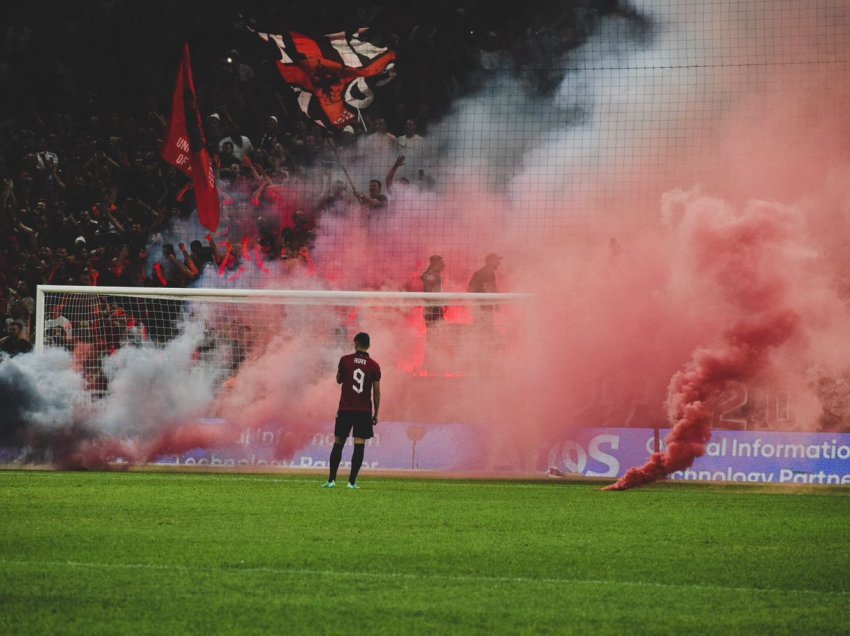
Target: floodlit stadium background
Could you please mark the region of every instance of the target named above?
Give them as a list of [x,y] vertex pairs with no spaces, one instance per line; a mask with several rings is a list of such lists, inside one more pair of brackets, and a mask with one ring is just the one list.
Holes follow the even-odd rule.
[[[312,28],[315,35],[366,23],[399,57],[396,80],[376,90],[375,103],[363,112],[367,128],[355,137],[334,134],[336,153],[319,138],[317,156],[272,181],[313,203],[339,181],[349,189],[340,207],[318,212],[307,268],[279,260],[262,267],[247,257],[238,272],[207,267],[196,287],[421,291],[419,276],[433,253],[444,256],[443,290],[460,293],[491,251],[503,256],[497,278],[499,291],[531,293],[536,301],[502,318],[502,344],[477,341],[473,329],[454,329],[458,342],[477,351],[476,370],[499,370],[475,381],[422,385],[420,372],[424,325],[393,319],[343,325],[372,330],[376,356],[391,369],[384,418],[416,422],[487,422],[488,445],[521,447],[527,467],[572,428],[584,426],[656,426],[677,421],[669,380],[682,369],[698,369],[707,355],[729,363],[723,382],[699,377],[700,396],[713,404],[715,427],[814,431],[846,429],[846,341],[848,157],[848,3],[824,2],[663,2],[543,4],[514,13],[500,3],[490,15],[480,4],[437,7],[435,25],[392,33],[393,8],[347,9],[344,20],[302,8],[289,15],[261,5],[250,17],[256,27],[270,32]],[[109,360],[111,392],[106,409],[85,422],[107,436],[158,433],[212,412],[250,429],[283,417],[289,433],[278,449],[285,456],[314,435],[333,409],[333,379],[316,371],[340,353],[313,330],[280,326],[284,342],[249,355],[225,390],[188,381],[184,358],[194,348],[175,341],[164,357],[131,350]],[[236,51],[256,74],[223,96],[219,86],[221,43],[201,39],[192,51],[202,112],[231,106],[245,133],[255,135],[265,114],[286,111],[286,127],[302,126],[304,117],[242,15]],[[257,216],[273,219],[281,212],[273,200],[252,204],[245,189],[221,183],[225,217],[216,238],[236,245],[254,230]],[[157,256],[163,244],[202,240],[206,232],[192,215],[178,217],[148,237],[147,250]],[[385,118],[400,139],[404,120],[418,116],[422,141],[402,153],[376,133],[376,119]],[[386,209],[369,213],[350,197],[352,189],[365,193],[371,179],[381,180],[390,200]],[[81,417],[69,407],[34,418],[36,428],[61,429]],[[332,334],[337,310],[298,319]],[[68,372],[69,361],[55,357],[35,368],[42,377]],[[385,177],[399,153],[406,157],[389,189]],[[242,320],[267,325],[277,321],[261,311]],[[446,320],[469,328],[469,314],[459,310]],[[163,50],[156,57],[170,69],[178,62]],[[740,351],[758,351],[755,361],[736,358]],[[107,103],[120,112],[122,95],[112,95]],[[775,323],[776,315],[794,315],[794,324]],[[167,71],[159,82],[164,94],[173,76]]]

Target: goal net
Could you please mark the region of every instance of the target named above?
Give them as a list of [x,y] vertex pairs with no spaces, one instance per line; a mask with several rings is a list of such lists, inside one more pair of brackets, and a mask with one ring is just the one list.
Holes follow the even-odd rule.
[[[268,393],[285,391],[288,413],[303,412],[300,402],[309,402],[318,384],[327,395],[327,380],[333,381],[337,359],[353,350],[353,335],[364,330],[372,336],[372,353],[394,386],[394,395],[404,394],[417,413],[407,412],[395,397],[393,409],[400,417],[415,417],[417,421],[441,418],[440,409],[428,406],[428,400],[412,398],[417,391],[430,394],[436,381],[465,387],[459,392],[474,393],[469,384],[491,383],[503,360],[514,352],[525,337],[529,295],[501,293],[441,293],[183,289],[38,286],[35,347],[37,353],[61,348],[69,353],[93,404],[104,398],[121,402],[122,393],[148,394],[140,403],[147,412],[163,401],[171,405],[167,418],[180,419],[174,413],[189,407],[194,416],[220,417],[227,412],[230,418],[261,410]],[[269,405],[259,418],[280,420],[279,405]],[[437,405],[452,393],[441,386]]]
[[250,465],[322,466],[333,443],[333,422],[340,395],[335,379],[339,357],[354,351],[353,338],[359,331],[371,334],[370,355],[380,364],[382,401],[370,467],[415,468],[420,460],[418,441],[427,436],[425,465],[442,470],[485,466],[496,421],[505,423],[507,448],[527,403],[527,350],[531,297],[521,294],[500,294],[193,289],[38,286],[34,354],[3,360],[7,383],[14,383],[17,399],[12,405],[16,447],[14,462],[50,462],[66,468],[103,468],[142,463],[215,464],[225,460]]

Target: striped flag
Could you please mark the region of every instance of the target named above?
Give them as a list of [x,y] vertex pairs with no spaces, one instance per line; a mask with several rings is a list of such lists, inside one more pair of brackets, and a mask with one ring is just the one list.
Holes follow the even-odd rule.
[[379,47],[364,39],[367,29],[362,28],[351,34],[341,32],[315,37],[310,37],[293,32],[277,35],[257,32],[258,36],[275,48],[278,55],[277,67],[284,79],[297,95],[299,106],[306,115],[323,127],[341,129],[356,122],[359,117],[359,111],[369,106],[374,98],[373,88],[384,85],[395,76],[395,53],[386,48]]
[[204,138],[201,115],[198,106],[192,74],[188,42],[186,42],[177,76],[172,101],[172,109],[165,138],[161,152],[163,159],[191,178],[200,222],[203,226],[212,231],[216,231],[219,223],[220,208],[215,176]]

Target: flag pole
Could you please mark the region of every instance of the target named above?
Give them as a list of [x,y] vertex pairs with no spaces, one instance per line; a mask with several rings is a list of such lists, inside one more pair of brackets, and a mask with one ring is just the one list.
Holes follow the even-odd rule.
[[326,138],[338,162],[340,167],[345,175],[349,184],[350,185],[355,196],[357,195],[357,190],[338,152],[333,140],[330,136],[326,130]]

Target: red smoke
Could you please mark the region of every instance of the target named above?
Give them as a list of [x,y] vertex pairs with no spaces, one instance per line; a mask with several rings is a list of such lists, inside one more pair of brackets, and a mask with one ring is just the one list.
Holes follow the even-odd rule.
[[57,453],[55,464],[58,468],[65,470],[106,470],[120,468],[127,468],[136,462],[136,450],[131,444],[115,438],[103,438],[78,440],[73,444],[56,446]]
[[141,454],[146,462],[150,462],[164,455],[179,455],[197,448],[212,448],[236,443],[239,432],[234,426],[206,424],[186,424],[186,425],[170,427],[162,431],[152,440],[144,445]]
[[623,490],[648,484],[691,466],[694,460],[702,456],[711,437],[711,425],[714,415],[712,404],[732,382],[742,382],[756,377],[769,361],[769,354],[773,348],[780,346],[798,333],[800,325],[799,316],[792,311],[781,310],[755,320],[739,323],[726,334],[722,345],[714,349],[698,349],[689,364],[671,379],[668,397],[668,408],[673,427],[666,439],[666,451],[653,454],[643,467],[629,469],[621,479],[603,490]]
[[94,433],[81,427],[73,427],[67,431],[55,434],[47,443],[55,455],[55,465],[62,470],[113,470],[153,461],[159,457],[167,455],[179,455],[196,448],[212,448],[235,443],[240,431],[234,426],[189,423],[184,425],[168,427],[158,432],[154,438],[146,441],[121,440],[115,437],[96,437]]
[[772,354],[787,344],[803,339],[804,315],[796,308],[807,301],[804,291],[807,253],[802,247],[805,238],[800,211],[779,205],[755,201],[739,212],[722,202],[691,194],[670,202],[682,216],[677,231],[681,233],[683,258],[679,265],[691,274],[695,292],[711,296],[722,310],[717,318],[734,321],[717,345],[697,348],[687,365],[673,376],[668,389],[667,413],[672,429],[666,440],[666,451],[653,454],[644,466],[630,469],[620,480],[604,490],[622,490],[650,483],[691,466],[694,460],[703,455],[710,436],[715,407],[722,394],[735,382],[748,383],[756,381],[770,367]]

